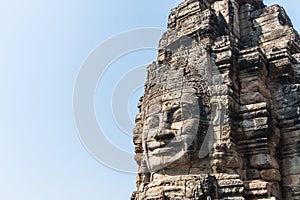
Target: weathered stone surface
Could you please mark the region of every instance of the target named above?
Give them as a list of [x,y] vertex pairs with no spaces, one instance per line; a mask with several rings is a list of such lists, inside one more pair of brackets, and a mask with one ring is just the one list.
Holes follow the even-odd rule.
[[147,67],[147,80],[145,84],[145,92],[138,106],[140,111],[136,118],[133,140],[136,154],[135,159],[139,167],[136,183],[137,191],[132,194],[131,200],[177,200],[181,199],[188,200],[197,199],[201,200],[232,199],[239,200],[246,199],[293,200],[300,199],[300,56],[299,37],[283,8],[277,5],[267,7],[259,0],[186,0],[171,10],[168,22],[168,28],[160,40],[157,60]]
[[281,181],[281,175],[279,170],[275,169],[271,169],[267,170],[263,170],[260,172],[262,180],[263,179],[269,181]]

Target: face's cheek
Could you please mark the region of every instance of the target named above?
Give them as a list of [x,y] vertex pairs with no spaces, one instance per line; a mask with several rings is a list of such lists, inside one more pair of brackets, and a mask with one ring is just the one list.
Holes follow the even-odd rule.
[[160,124],[160,117],[162,117],[158,114],[155,114],[150,116],[145,120],[145,124],[143,128],[143,141],[144,139],[146,143],[147,141],[148,140],[152,140],[154,136],[158,131]]
[[155,135],[158,133],[159,129],[157,128],[153,128],[155,129],[149,129],[147,133],[148,133],[147,136],[147,140],[150,141],[148,140],[153,140]]
[[153,115],[149,117],[148,117],[146,125],[148,129],[154,129],[158,127],[159,127],[160,121],[161,116],[158,114],[154,114],[156,115]]
[[195,139],[195,136],[193,135],[182,135],[181,137],[181,141],[184,146],[185,150],[187,150],[193,143]]
[[156,134],[157,136],[158,131],[157,127],[156,129],[149,129],[147,132],[147,137],[145,138],[146,142],[148,145],[149,148],[149,143],[153,142],[154,141],[155,141],[154,137],[155,137]]
[[158,128],[154,128],[156,129],[150,129],[144,130],[143,135],[143,148],[144,152],[148,152],[148,153],[152,151],[156,144],[155,141],[154,137],[157,133],[158,132]]
[[183,121],[182,132],[183,135],[189,135],[196,136],[198,130],[199,124],[199,119],[195,118],[191,118],[193,119],[187,119]]

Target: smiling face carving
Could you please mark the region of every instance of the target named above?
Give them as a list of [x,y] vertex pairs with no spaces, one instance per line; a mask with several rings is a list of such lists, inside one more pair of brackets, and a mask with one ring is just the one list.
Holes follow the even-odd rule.
[[156,98],[156,101],[162,102],[147,106],[145,123],[143,129],[143,138],[144,162],[149,170],[156,170],[161,169],[180,160],[181,162],[185,162],[188,156],[188,151],[193,149],[193,143],[198,132],[200,117],[199,98],[193,90],[189,89],[188,91],[181,90],[168,93],[160,96]]
[[201,163],[206,164],[203,159],[207,157],[208,151],[206,146],[201,144],[208,144],[206,134],[209,128],[210,100],[211,98],[209,88],[212,70],[209,52],[200,46],[197,46],[195,42],[184,40],[184,44],[179,47],[175,45],[174,50],[166,49],[169,51],[168,58],[158,62],[154,62],[147,67],[147,80],[145,84],[145,92],[140,101],[139,108],[140,112],[137,116],[136,121],[136,126],[134,130],[135,158],[140,168],[140,172],[146,176],[148,172],[158,171],[161,169],[179,167],[183,168]]

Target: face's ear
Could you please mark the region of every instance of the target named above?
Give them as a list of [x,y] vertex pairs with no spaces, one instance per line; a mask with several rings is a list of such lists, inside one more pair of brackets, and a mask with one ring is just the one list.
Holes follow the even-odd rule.
[[136,153],[134,159],[137,163],[140,167],[141,165],[141,163],[143,159],[143,153]]
[[143,157],[142,136],[143,127],[142,124],[142,115],[140,112],[136,117],[136,126],[133,130],[133,140],[135,151],[135,158],[134,158],[138,165],[140,165],[141,160],[144,159],[141,157]]

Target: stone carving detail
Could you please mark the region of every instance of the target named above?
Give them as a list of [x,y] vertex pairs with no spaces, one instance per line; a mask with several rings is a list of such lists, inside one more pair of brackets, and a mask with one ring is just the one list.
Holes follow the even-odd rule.
[[232,199],[238,200],[249,199],[262,199],[295,200],[300,198],[300,51],[300,39],[284,9],[277,5],[266,7],[261,0],[186,0],[171,10],[168,22],[168,28],[160,40],[157,60],[147,67],[147,79],[145,85],[145,92],[138,105],[139,113],[136,117],[136,126],[134,130],[135,159],[139,167],[136,181],[137,191],[132,194],[131,200],[177,200],[181,199],[188,200],[197,199],[201,200]]

